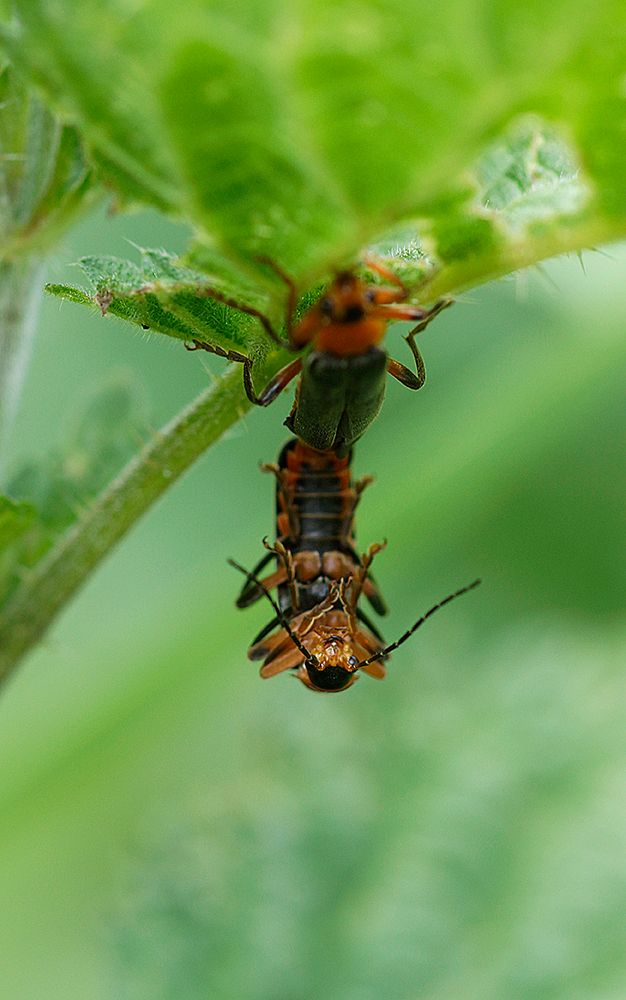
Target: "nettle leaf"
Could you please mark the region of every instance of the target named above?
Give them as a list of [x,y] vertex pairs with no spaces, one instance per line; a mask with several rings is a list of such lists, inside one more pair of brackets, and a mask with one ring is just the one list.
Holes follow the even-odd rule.
[[20,255],[38,253],[52,243],[94,192],[92,175],[86,163],[76,130],[66,126],[27,88],[10,67],[4,66],[0,71],[0,228],[2,236],[0,255],[9,261]]
[[197,232],[196,264],[200,269],[206,247],[213,271],[219,259],[262,288],[271,287],[258,255],[275,258],[305,290],[338,265],[358,259],[367,244],[397,245],[400,258],[417,260],[416,248],[429,256],[429,267],[416,269],[418,281],[433,283],[432,292],[455,290],[553,254],[616,238],[626,233],[626,92],[626,23],[620,0],[538,0],[522,5],[511,1],[445,0],[437,5],[407,4],[405,0],[306,0],[286,6],[281,0],[190,2],[174,21],[166,0],[145,0],[130,11],[115,0],[83,2],[33,0],[0,29],[4,49],[80,129],[103,176],[122,201],[149,203],[190,222]]
[[23,502],[15,502],[5,496],[0,496],[0,551],[4,552],[6,548],[24,533],[32,523],[35,516],[35,509],[30,505]]
[[[468,176],[468,190],[433,206],[430,224],[418,219],[402,222],[366,248],[366,253],[387,261],[417,297],[433,297],[446,291],[459,290],[486,276],[494,277],[532,262],[533,249],[543,241],[561,239],[566,246],[571,227],[584,217],[591,195],[571,151],[556,132],[534,117],[519,122],[506,137],[489,146]],[[94,289],[92,294],[71,286],[47,285],[49,293],[100,309],[148,329],[187,341],[199,339],[221,347],[245,352],[253,357],[262,352],[263,339],[258,323],[210,298],[215,293],[275,314],[280,326],[280,313],[276,316],[277,300],[261,294],[250,284],[243,286],[241,276],[211,249],[197,244],[187,256],[192,268],[164,250],[139,249],[141,265],[115,258],[89,257],[78,262]],[[301,311],[317,293],[313,288],[300,301]],[[470,191],[472,212],[466,211]]]
[[216,293],[261,309],[268,309],[268,301],[250,286],[242,294],[240,281],[228,280],[226,268],[212,278],[190,267],[165,250],[138,248],[140,264],[114,257],[85,257],[78,262],[91,287],[89,291],[66,285],[50,284],[45,287],[50,294],[99,309],[103,315],[110,313],[148,330],[159,333],[187,342],[198,340],[219,346],[225,350],[242,350],[253,356],[263,355],[267,347],[258,323],[251,317],[240,313],[212,297]]
[[37,522],[37,511],[32,504],[24,502],[16,502],[4,495],[0,495],[0,605],[4,602],[19,579],[19,572],[23,563],[22,555],[27,551],[28,543],[27,539]]
[[532,116],[516,123],[503,138],[488,146],[469,174],[472,193],[470,203],[464,197],[446,202],[433,210],[427,242],[435,245],[435,258],[432,268],[425,278],[430,294],[439,294],[439,288],[458,290],[481,281],[498,276],[536,262],[552,250],[577,248],[576,242],[584,227],[588,226],[590,239],[595,226],[592,209],[592,192],[571,149],[554,129]]
[[125,376],[118,376],[92,396],[74,420],[74,425],[63,448],[49,454],[45,460],[23,466],[8,484],[8,496],[0,497],[0,605],[8,599],[27,573],[48,551],[60,535],[78,519],[97,494],[113,477],[136,449],[137,440],[148,436],[147,422],[143,410],[143,405],[132,382]]
[[4,465],[14,419],[31,352],[42,285],[41,259],[43,254],[95,195],[92,173],[86,165],[76,130],[63,124],[17,75],[13,68],[0,64],[0,466]]
[[570,150],[560,139],[553,129],[544,128],[541,122],[529,120],[511,133],[507,140],[489,148],[479,162],[476,173],[480,188],[480,202],[503,225],[520,233],[559,214],[563,217],[575,216],[581,212],[589,198],[589,192],[580,175],[580,166],[573,158]]

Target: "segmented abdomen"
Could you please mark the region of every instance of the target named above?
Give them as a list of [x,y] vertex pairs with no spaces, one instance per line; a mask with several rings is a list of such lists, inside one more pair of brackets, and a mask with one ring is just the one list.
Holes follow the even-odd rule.
[[358,495],[350,480],[350,453],[340,459],[334,452],[320,453],[299,440],[293,439],[286,444],[279,457],[279,473],[277,485],[277,534],[291,552],[314,551],[322,553],[332,550],[353,554],[352,521]]

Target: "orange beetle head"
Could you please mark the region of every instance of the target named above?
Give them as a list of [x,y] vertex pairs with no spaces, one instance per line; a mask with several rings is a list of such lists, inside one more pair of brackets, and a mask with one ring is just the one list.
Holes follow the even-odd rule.
[[312,654],[311,659],[302,664],[296,675],[306,686],[313,690],[325,692],[336,692],[346,690],[358,679],[357,671],[360,662],[349,634],[339,635],[340,629],[324,637],[316,633],[308,637],[307,646]]
[[318,304],[319,311],[325,323],[358,323],[371,311],[376,301],[376,294],[374,289],[368,286],[351,272],[340,272]]

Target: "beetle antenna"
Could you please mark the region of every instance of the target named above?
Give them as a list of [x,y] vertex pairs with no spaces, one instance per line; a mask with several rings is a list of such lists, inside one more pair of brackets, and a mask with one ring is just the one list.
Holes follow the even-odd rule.
[[254,582],[270,602],[277,616],[280,623],[285,630],[292,641],[308,662],[318,663],[317,658],[309,652],[301,641],[292,629],[286,617],[268,590],[259,578],[253,573],[247,570],[230,557],[227,561],[231,566],[239,571],[246,576],[249,582]]
[[465,594],[475,588],[481,583],[481,579],[477,579],[470,584],[449,595],[429,609],[426,613],[417,620],[413,626],[409,629],[397,640],[374,655],[364,660],[359,662],[357,669],[367,666],[384,658],[411,637],[414,632],[430,617],[437,611],[455,599]]

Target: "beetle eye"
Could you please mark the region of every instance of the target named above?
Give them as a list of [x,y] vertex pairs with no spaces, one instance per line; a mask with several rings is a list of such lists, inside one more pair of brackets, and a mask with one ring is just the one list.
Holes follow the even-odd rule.
[[358,657],[357,657],[353,655],[349,657],[348,662],[349,666],[353,667],[357,665],[359,661],[358,662]]
[[333,311],[333,304],[331,298],[325,298],[320,301],[319,306],[321,313],[326,316],[331,316]]
[[376,298],[376,292],[374,288],[370,288],[365,291],[364,296],[365,300],[370,303],[374,303]]

